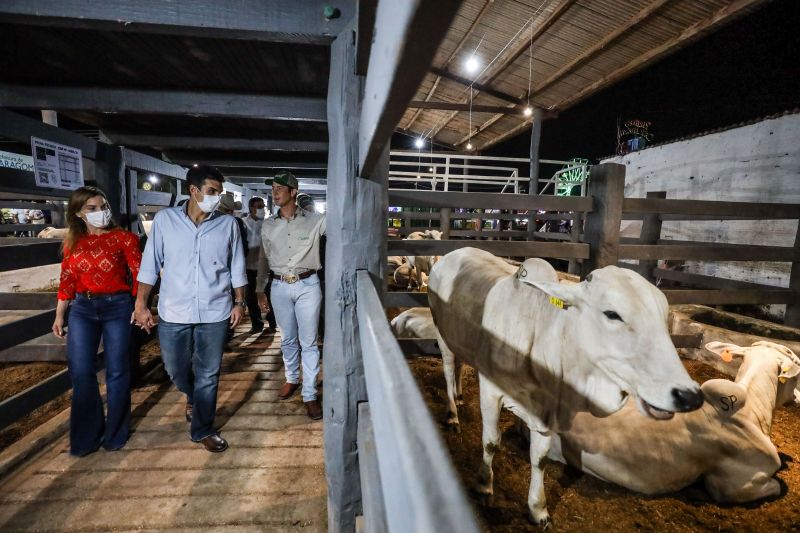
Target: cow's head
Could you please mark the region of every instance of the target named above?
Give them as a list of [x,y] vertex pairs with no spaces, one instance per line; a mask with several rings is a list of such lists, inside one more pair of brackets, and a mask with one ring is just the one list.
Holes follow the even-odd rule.
[[549,295],[553,303],[565,313],[564,352],[572,360],[563,362],[574,366],[585,374],[585,390],[594,407],[593,414],[609,414],[621,408],[629,394],[636,397],[640,409],[645,415],[658,419],[669,419],[676,412],[692,411],[703,404],[703,396],[698,385],[691,379],[681,363],[667,328],[668,304],[663,293],[635,272],[612,266],[593,271],[583,283],[569,284],[520,280],[535,286]]

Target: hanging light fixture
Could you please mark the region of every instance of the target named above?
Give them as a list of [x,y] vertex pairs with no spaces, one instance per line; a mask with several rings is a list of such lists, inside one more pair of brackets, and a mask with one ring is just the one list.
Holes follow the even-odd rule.
[[414,144],[416,148],[420,149],[423,147],[424,147],[425,142],[424,141],[420,136],[419,138],[415,139]]
[[526,117],[530,117],[532,114],[533,110],[531,106],[529,105],[523,109],[523,115]]
[[468,151],[472,151],[473,150],[473,146],[471,142],[468,142],[466,146],[466,150]]
[[478,71],[480,65],[477,59],[474,54],[469,57],[465,63],[465,67],[468,73],[473,74]]

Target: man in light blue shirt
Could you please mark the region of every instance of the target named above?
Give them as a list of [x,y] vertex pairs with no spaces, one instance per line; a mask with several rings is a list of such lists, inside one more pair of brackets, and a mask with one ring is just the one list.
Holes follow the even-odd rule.
[[[155,217],[145,249],[138,277],[139,285],[134,316],[135,323],[149,332],[154,322],[148,306],[149,295],[160,274],[161,280],[158,309],[159,315],[158,333],[163,360],[168,373],[178,389],[187,395],[186,418],[191,424],[190,437],[211,452],[222,452],[229,446],[214,427],[220,366],[228,329],[236,327],[244,314],[246,285],[245,260],[239,228],[234,218],[216,211],[223,188],[224,177],[215,167],[199,166],[188,170],[186,181],[191,198],[185,206],[161,210]],[[235,295],[233,303],[229,292],[232,285]]]

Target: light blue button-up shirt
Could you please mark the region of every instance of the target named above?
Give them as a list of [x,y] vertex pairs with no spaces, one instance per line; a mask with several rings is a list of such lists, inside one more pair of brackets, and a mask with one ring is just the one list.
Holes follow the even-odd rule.
[[154,286],[160,274],[161,278],[158,309],[159,317],[167,322],[182,323],[211,323],[226,320],[230,317],[232,309],[231,287],[237,288],[247,285],[245,262],[238,225],[233,217],[215,212],[197,226],[188,216],[185,207],[163,209],[155,216],[143,256],[137,280]]

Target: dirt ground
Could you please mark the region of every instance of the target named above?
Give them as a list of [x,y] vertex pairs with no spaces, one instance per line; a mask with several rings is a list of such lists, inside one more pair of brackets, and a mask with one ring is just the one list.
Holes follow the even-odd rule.
[[[0,402],[19,393],[64,369],[66,365],[62,363],[15,363],[0,365]],[[35,410],[31,414],[0,430],[0,450],[4,449],[20,439],[54,416],[69,407],[71,399],[71,390]],[[144,369],[149,368],[153,359],[160,356],[157,341],[153,340],[141,348],[141,364]]]
[[[771,436],[780,453],[783,465],[776,475],[784,488],[782,495],[774,500],[745,505],[720,505],[712,502],[700,483],[679,492],[655,497],[641,495],[600,480],[567,466],[547,460],[545,468],[545,486],[548,505],[552,520],[550,532],[636,531],[703,532],[708,531],[757,532],[800,531],[800,406],[796,404],[776,410]],[[527,495],[530,478],[528,443],[514,428],[514,417],[506,411],[501,419],[503,444],[494,459],[495,495],[492,507],[483,506],[474,491],[468,492],[482,526],[493,532],[535,531],[539,529],[528,522]],[[464,381],[465,405],[460,408],[461,434],[445,431],[446,399],[445,384],[439,359],[424,357],[409,362],[425,399],[440,428],[465,487],[477,485],[479,468],[482,461],[480,414],[476,374],[469,368]],[[687,360],[686,367],[698,382],[722,376],[706,365]]]

